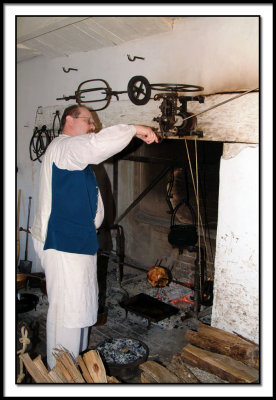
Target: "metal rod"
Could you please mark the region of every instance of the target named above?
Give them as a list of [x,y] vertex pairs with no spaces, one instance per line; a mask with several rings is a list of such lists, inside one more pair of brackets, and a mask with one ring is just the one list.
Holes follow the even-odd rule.
[[[148,270],[134,265],[127,262],[123,261],[123,265],[143,272],[147,274],[148,272]],[[171,282],[190,288],[192,290],[194,290],[194,286],[188,283],[187,283],[172,279]],[[109,257],[112,254],[102,251],[100,251],[99,254],[103,256]],[[133,278],[128,279],[131,280],[139,278],[137,277]],[[140,278],[143,275],[139,275]],[[128,281],[129,280],[123,282],[124,283]],[[155,264],[157,265],[157,261]]]
[[114,224],[118,224],[134,207],[138,204],[153,187],[159,182],[162,178],[171,168],[172,167],[165,167],[161,172],[136,199],[125,211],[114,223]]
[[158,158],[154,157],[135,156],[127,156],[120,158],[123,160],[134,161],[148,163],[164,164],[165,163],[172,164],[172,166],[175,162],[175,160],[171,159]]
[[259,89],[257,88],[253,89],[251,89],[236,96],[232,97],[231,98],[217,104],[198,113],[190,115],[190,116],[183,119],[183,122],[188,119],[193,118],[215,108],[224,104],[240,97],[244,95],[253,91],[257,91]]
[[[116,212],[117,214],[118,198],[118,160],[116,159],[114,159],[113,166],[113,194],[115,205],[115,214]],[[115,215],[116,218],[116,214]]]

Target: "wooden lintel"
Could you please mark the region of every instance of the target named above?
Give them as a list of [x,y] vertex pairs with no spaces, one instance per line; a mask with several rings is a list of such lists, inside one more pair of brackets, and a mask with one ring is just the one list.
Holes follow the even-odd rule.
[[[229,143],[240,143],[259,144],[259,92],[251,92],[197,116],[197,128],[195,129],[203,132],[203,137],[193,136],[188,136],[181,138],[172,136],[168,139],[189,140],[214,141]],[[103,127],[119,124],[128,124],[147,125],[159,130],[159,124],[152,118],[161,116],[160,105],[160,101],[155,101],[151,99],[148,103],[142,106],[136,106],[129,100],[112,101],[106,109],[98,112],[98,117]],[[236,92],[224,94],[216,94],[206,95],[204,103],[199,103],[195,101],[188,102],[186,111],[196,114],[236,96]]]

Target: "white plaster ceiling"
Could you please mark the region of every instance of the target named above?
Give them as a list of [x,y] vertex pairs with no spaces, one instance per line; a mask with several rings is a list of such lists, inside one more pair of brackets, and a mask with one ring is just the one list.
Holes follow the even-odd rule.
[[22,16],[17,18],[17,63],[38,56],[45,56],[51,58],[70,55],[79,52],[85,52],[111,46],[116,46],[125,42],[168,31],[172,30],[174,17],[155,17],[117,16],[113,17],[107,16],[50,17],[34,16],[36,17]]

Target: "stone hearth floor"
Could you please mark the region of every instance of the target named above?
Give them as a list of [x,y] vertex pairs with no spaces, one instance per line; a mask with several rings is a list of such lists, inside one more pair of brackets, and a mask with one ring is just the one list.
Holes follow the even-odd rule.
[[[148,346],[149,350],[148,360],[156,361],[164,365],[171,360],[174,354],[179,353],[186,344],[184,337],[186,330],[191,327],[192,322],[188,319],[184,319],[186,311],[192,308],[189,304],[182,306],[178,314],[158,322],[151,322],[148,327],[148,320],[131,312],[126,315],[125,311],[118,303],[126,298],[126,290],[130,297],[140,293],[144,293],[168,303],[171,298],[178,298],[191,293],[189,288],[173,284],[161,289],[154,288],[146,281],[146,273],[125,266],[121,286],[118,277],[118,265],[110,260],[104,272],[106,277],[103,291],[100,285],[100,303],[106,307],[107,313],[106,321],[100,322],[91,328],[88,348],[93,349],[107,338],[130,338],[140,340]],[[39,302],[35,310],[18,314],[17,319],[17,349],[21,348],[19,341],[22,325],[27,326],[31,343],[27,349],[32,359],[40,354],[46,366],[46,318],[48,306],[47,296],[43,295],[39,288],[27,288],[20,291],[36,294],[39,298]],[[190,367],[192,371],[202,383],[223,383],[218,377],[198,369]],[[139,374],[135,377],[125,383],[140,383]]]

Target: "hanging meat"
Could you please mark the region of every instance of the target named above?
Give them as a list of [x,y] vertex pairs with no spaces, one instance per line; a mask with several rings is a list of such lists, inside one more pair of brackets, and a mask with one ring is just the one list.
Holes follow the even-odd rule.
[[170,281],[169,274],[168,270],[166,268],[156,265],[154,266],[153,266],[148,270],[147,277],[147,281],[154,287],[163,287],[167,285],[168,285],[169,281]]

